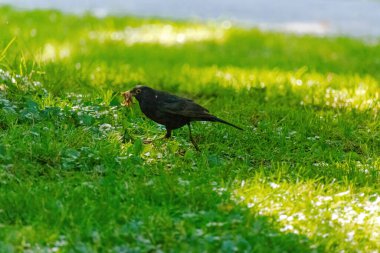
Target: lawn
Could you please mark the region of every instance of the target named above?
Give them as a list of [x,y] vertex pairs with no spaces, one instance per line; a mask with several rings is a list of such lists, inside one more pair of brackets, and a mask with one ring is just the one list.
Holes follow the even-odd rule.
[[[127,17],[111,17],[99,18],[89,15],[76,16],[55,11],[17,11],[8,7],[0,8],[0,252],[378,252],[380,245],[380,40],[363,40],[340,37],[301,36],[238,28],[228,22],[208,23]],[[131,108],[121,106],[121,93],[139,83],[189,98],[206,107],[215,115],[244,128],[242,132],[221,123],[193,123],[193,134],[200,148],[198,153],[189,141],[187,128],[175,130],[171,140],[162,139],[166,129],[144,117],[136,102]]]

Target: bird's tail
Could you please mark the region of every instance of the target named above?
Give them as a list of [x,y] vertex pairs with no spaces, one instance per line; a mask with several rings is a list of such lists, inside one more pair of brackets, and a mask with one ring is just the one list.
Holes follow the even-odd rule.
[[244,130],[243,129],[233,124],[219,118],[215,117],[210,121],[213,121],[223,123],[238,129],[240,130]]

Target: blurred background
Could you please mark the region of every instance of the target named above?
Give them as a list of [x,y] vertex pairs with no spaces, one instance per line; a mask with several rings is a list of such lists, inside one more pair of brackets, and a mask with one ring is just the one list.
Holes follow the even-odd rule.
[[[377,252],[380,247],[380,22],[380,0],[112,0],[0,0],[0,252],[267,252],[269,247],[276,252]],[[121,93],[141,83],[192,99],[222,118],[244,128],[244,133],[218,124],[193,124],[194,136],[201,149],[198,153],[191,145],[186,128],[177,129],[171,141],[163,140],[164,129],[142,115],[138,102],[129,108],[121,107]]]
[[206,1],[200,0],[185,1],[181,0],[168,0],[164,1],[154,0],[87,0],[83,1],[71,0],[59,0],[55,1],[45,0],[0,0],[0,5],[11,5],[23,9],[56,9],[66,12],[79,14],[89,12],[101,17],[111,14],[118,15],[129,15],[149,17],[159,17],[177,19],[188,19],[222,21],[228,20],[235,24],[242,26],[255,27],[266,30],[275,30],[299,33],[307,33],[323,35],[334,34],[364,37],[378,37],[380,33],[380,1],[374,0],[290,0],[286,1],[280,0],[271,1],[261,0],[210,0]]

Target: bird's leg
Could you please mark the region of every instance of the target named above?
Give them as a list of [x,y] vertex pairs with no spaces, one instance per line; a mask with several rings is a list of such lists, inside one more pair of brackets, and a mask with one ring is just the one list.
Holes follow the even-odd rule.
[[189,130],[189,136],[192,143],[197,151],[200,151],[198,147],[198,146],[194,140],[192,136],[190,123],[187,123]]
[[173,131],[169,128],[167,128],[166,131],[167,131],[165,137],[166,138],[170,138],[171,136],[171,131]]

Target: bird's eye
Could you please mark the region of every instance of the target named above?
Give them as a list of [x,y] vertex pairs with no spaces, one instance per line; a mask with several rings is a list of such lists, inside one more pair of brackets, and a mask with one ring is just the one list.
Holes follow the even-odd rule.
[[136,92],[136,94],[139,94],[141,91],[141,89],[137,89]]

